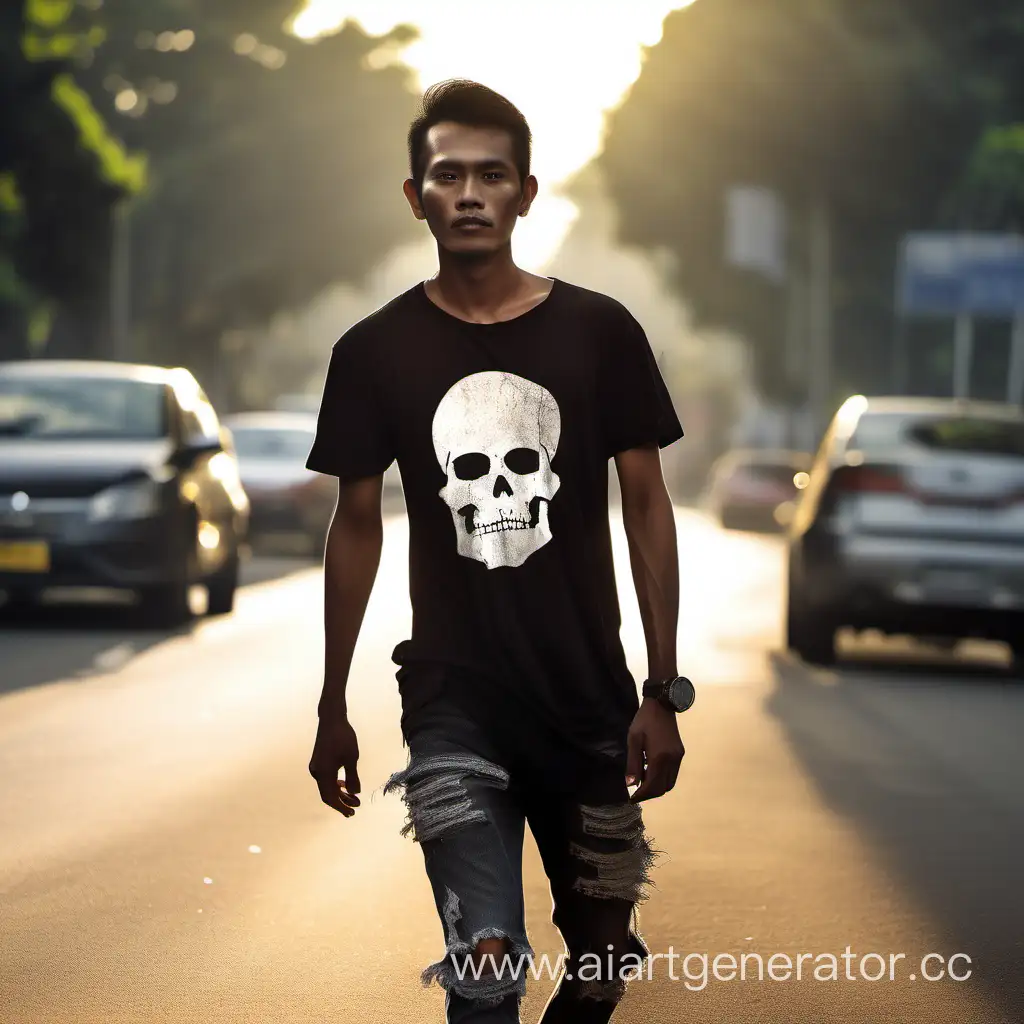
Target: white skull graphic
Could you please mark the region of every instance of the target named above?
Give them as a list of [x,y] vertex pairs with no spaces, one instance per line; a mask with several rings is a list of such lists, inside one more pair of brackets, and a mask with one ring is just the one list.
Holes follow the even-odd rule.
[[559,478],[550,468],[560,437],[560,412],[552,395],[544,387],[515,374],[488,370],[464,377],[451,387],[439,403],[433,419],[432,434],[437,461],[448,480],[438,493],[451,510],[456,533],[458,554],[484,562],[488,568],[519,565],[551,539],[547,505],[559,488]]

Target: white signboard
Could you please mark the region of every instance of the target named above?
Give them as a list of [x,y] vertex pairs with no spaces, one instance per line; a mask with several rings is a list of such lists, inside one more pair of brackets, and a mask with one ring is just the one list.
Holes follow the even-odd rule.
[[772,190],[758,186],[737,186],[728,190],[726,198],[726,234],[725,247],[726,259],[731,265],[759,272],[776,282],[784,282],[786,275],[786,215],[784,207],[778,196]]

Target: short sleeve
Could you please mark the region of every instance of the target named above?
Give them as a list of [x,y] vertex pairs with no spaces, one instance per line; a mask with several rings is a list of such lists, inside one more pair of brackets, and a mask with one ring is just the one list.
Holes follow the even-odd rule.
[[605,450],[609,458],[622,451],[653,442],[663,449],[683,436],[683,430],[658,364],[644,330],[631,314],[623,308],[621,318],[608,339],[602,376],[602,399]]
[[315,438],[306,462],[306,468],[347,481],[383,474],[394,460],[395,454],[371,367],[361,355],[357,341],[350,335],[345,335],[334,346],[326,375],[318,418]]

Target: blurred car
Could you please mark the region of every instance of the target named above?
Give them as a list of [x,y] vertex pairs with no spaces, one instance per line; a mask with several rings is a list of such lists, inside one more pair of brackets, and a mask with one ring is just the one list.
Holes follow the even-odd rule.
[[0,586],[12,604],[27,603],[50,587],[99,587],[135,591],[153,619],[173,625],[190,617],[189,592],[194,583],[207,586],[209,614],[231,612],[238,582],[240,553],[246,537],[249,507],[234,458],[225,448],[220,422],[208,399],[189,370],[106,362],[33,360],[0,364]]
[[[251,502],[251,533],[254,543],[275,536],[302,535],[312,553],[321,554],[337,500],[337,483],[332,478],[306,469],[305,463],[315,436],[318,417],[312,414],[271,410],[235,414],[224,419],[233,436],[243,484]],[[385,495],[401,489],[397,466],[394,462],[384,475]]]
[[726,529],[761,531],[776,531],[786,526],[791,516],[801,487],[806,485],[811,459],[806,453],[784,450],[735,449],[720,457],[711,469],[704,505]]
[[824,437],[794,517],[789,536],[787,624],[787,645],[810,662],[829,663],[835,659],[834,633],[841,626],[939,638],[982,637],[1009,643],[1018,669],[1024,668],[1024,412],[1016,406],[968,401],[853,396],[838,411]]
[[336,502],[338,485],[328,477],[306,470],[305,463],[314,439],[317,420],[315,415],[297,412],[266,411],[233,414],[224,420],[232,434],[242,481],[251,502],[251,534],[254,545],[272,536],[301,535],[313,551],[321,553]]

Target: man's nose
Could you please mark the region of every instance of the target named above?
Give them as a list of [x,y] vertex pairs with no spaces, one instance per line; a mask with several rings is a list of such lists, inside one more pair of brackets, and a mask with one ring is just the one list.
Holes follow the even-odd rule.
[[479,182],[471,176],[465,179],[457,201],[457,207],[461,209],[472,207],[481,208],[484,204],[481,194],[481,188]]

